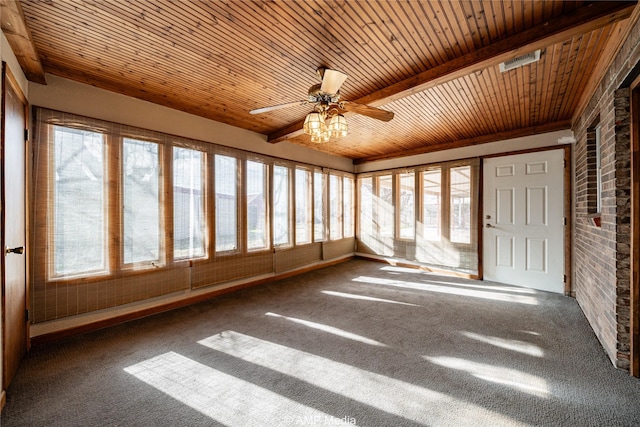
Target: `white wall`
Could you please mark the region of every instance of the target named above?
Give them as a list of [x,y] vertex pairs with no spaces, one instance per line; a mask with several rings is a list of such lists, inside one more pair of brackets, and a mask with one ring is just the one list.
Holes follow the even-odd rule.
[[266,136],[258,133],[249,131],[155,104],[52,75],[46,74],[47,86],[29,82],[29,101],[33,105],[161,132],[174,135],[236,148],[252,152],[350,172],[354,172],[354,165],[350,159],[330,155],[286,142],[271,144],[266,141]]
[[383,160],[355,165],[356,173],[361,173],[415,166],[461,159],[471,158],[537,148],[544,148],[556,145],[561,145],[575,141],[571,130],[563,130],[536,135],[516,138],[443,151],[422,154],[387,160]]

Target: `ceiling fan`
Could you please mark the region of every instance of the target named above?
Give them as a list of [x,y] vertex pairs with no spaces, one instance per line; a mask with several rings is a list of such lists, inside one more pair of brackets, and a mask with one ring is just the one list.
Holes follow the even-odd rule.
[[259,114],[298,105],[314,104],[313,111],[306,116],[303,128],[304,132],[311,136],[311,141],[318,143],[328,142],[331,137],[341,137],[346,136],[348,129],[343,112],[351,112],[387,122],[394,118],[394,113],[374,107],[349,101],[340,101],[340,88],[348,76],[341,71],[320,67],[315,71],[322,82],[311,86],[308,91],[308,95],[306,100],[295,101],[251,110],[249,114]]

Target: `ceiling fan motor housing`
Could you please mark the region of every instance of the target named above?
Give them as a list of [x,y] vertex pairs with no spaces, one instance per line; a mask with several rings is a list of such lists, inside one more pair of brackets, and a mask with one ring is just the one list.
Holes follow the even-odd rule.
[[338,103],[340,99],[340,95],[339,90],[337,93],[333,94],[326,93],[321,90],[321,84],[315,84],[309,88],[308,93],[308,101],[312,103],[322,103],[333,104]]

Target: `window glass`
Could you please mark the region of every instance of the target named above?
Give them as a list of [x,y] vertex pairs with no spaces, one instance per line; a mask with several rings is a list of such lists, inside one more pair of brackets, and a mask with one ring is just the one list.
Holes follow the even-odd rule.
[[246,161],[246,198],[247,220],[246,228],[247,232],[247,248],[251,250],[267,248],[268,244],[267,207],[266,165],[262,163],[254,161]]
[[238,211],[237,186],[237,158],[223,155],[215,155],[215,235],[215,243],[216,251],[232,251],[238,249],[238,229],[237,225]]
[[330,238],[332,240],[342,239],[342,196],[341,185],[342,177],[330,174],[329,177],[329,195],[330,199],[329,208],[330,212],[329,216]]
[[364,240],[366,239],[373,238],[374,234],[374,207],[373,184],[373,179],[370,177],[360,179],[360,190],[359,195],[360,201],[359,205],[360,219],[359,226],[360,238]]
[[399,237],[403,239],[413,239],[415,236],[415,177],[414,173],[405,173],[399,175],[399,228],[400,226]]
[[205,255],[205,232],[203,190],[203,164],[204,154],[199,151],[175,147],[173,147],[173,185],[174,239],[174,257],[178,259],[201,257]]
[[273,195],[274,227],[274,245],[288,245],[290,242],[290,216],[289,203],[290,199],[289,180],[289,168],[276,165],[273,170]]
[[311,172],[308,170],[296,168],[295,173],[295,198],[296,208],[295,212],[296,234],[296,244],[303,244],[311,242],[311,230],[312,226],[311,211]]
[[422,172],[423,207],[422,212],[423,238],[427,240],[438,241],[441,239],[441,170],[437,169]]
[[158,144],[126,138],[123,141],[123,216],[124,222],[123,245],[124,264],[154,262],[159,261],[160,253],[160,217],[159,180],[160,173]]
[[393,237],[394,233],[394,213],[393,198],[392,175],[384,175],[378,177],[378,204],[377,215],[379,231],[379,235],[386,237]]
[[343,217],[344,237],[353,237],[355,232],[354,225],[353,202],[353,194],[354,180],[349,177],[343,177]]
[[320,171],[315,171],[314,174],[314,241],[324,241],[324,174]]
[[52,272],[54,276],[73,275],[107,270],[105,189],[105,146],[103,134],[54,126],[54,166],[55,174],[53,178],[53,249],[54,264]]
[[462,243],[471,243],[471,195],[470,166],[463,166],[450,169],[450,232],[450,238],[451,242]]

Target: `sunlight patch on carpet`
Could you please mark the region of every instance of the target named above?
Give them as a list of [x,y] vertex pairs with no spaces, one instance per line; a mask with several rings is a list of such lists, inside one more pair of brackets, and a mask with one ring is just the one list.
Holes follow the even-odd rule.
[[303,325],[307,327],[355,341],[374,346],[386,347],[386,345],[377,341],[345,330],[319,323],[297,318],[290,317],[270,312],[264,313],[267,316],[285,319],[294,323]]
[[546,380],[540,377],[517,370],[508,368],[480,363],[460,358],[444,356],[431,357],[429,356],[423,356],[424,359],[441,366],[466,372],[477,378],[509,387],[534,396],[548,398],[550,393]]
[[535,345],[525,341],[489,336],[466,331],[460,332],[465,336],[472,339],[495,346],[501,348],[536,357],[544,357],[544,353],[543,349]]
[[385,266],[380,268],[381,271],[385,271],[395,273],[402,273],[421,274],[425,274],[425,272],[417,268],[402,267],[392,266]]
[[323,294],[345,298],[375,302],[390,303],[409,306],[420,307],[422,306],[416,304],[398,301],[367,296],[347,293],[338,292],[334,291],[321,291]]
[[520,294],[536,295],[539,291],[533,289],[508,285],[503,285],[495,284],[491,285],[487,284],[465,283],[460,283],[434,280],[430,279],[426,279],[424,282],[430,284],[440,284],[446,286],[450,286],[466,288],[471,289],[486,290],[498,292],[504,292]]
[[353,366],[233,331],[226,331],[197,342],[210,348],[297,379],[385,412],[417,423],[429,425],[467,425],[470,419],[481,425],[522,425],[514,419],[469,402],[458,399],[450,395]]
[[175,399],[220,423],[230,427],[264,427],[266,419],[270,425],[302,425],[297,422],[314,421],[316,425],[353,425],[349,419],[345,421],[309,407],[251,383],[224,373],[174,352],[168,352],[123,369],[128,373]]
[[354,281],[369,284],[388,286],[446,294],[464,296],[483,299],[498,301],[531,305],[538,305],[538,299],[531,296],[517,295],[499,292],[465,288],[448,285],[439,285],[428,283],[413,282],[396,280],[365,276],[360,276],[352,279]]

